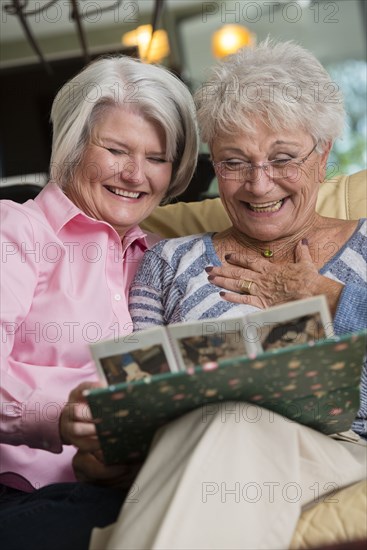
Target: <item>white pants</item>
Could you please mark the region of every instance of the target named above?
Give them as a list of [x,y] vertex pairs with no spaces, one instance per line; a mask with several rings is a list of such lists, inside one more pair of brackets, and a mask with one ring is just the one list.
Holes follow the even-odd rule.
[[288,548],[302,509],[305,505],[316,502],[320,497],[366,477],[366,446],[364,440],[357,443],[338,441],[286,419],[269,411],[243,403],[228,402],[198,409],[171,423],[160,431],[116,523],[107,528],[93,531],[90,550],[114,549],[139,550],[157,549],[162,550],[271,549],[282,550]]

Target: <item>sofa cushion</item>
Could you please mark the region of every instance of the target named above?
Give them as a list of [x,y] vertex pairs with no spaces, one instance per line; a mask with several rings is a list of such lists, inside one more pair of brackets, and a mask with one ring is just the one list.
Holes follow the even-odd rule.
[[317,210],[322,216],[344,219],[359,219],[367,216],[367,171],[364,170],[349,176],[341,176],[326,181],[321,184],[317,204]]
[[303,512],[299,521],[290,546],[292,550],[298,550],[332,544],[338,543],[344,541],[367,539],[367,480],[363,481],[343,489],[335,493],[328,497],[324,497],[322,501],[315,506],[304,511]]

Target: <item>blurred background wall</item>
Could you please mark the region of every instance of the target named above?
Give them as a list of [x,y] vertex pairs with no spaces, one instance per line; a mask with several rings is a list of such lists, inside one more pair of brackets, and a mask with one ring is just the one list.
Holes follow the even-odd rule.
[[[205,77],[207,68],[216,61],[219,51],[218,32],[226,29],[228,25],[234,25],[244,40],[261,41],[267,36],[284,40],[292,39],[311,50],[331,73],[335,82],[344,92],[348,118],[344,136],[334,145],[329,164],[329,177],[338,173],[350,173],[366,167],[367,123],[366,0],[255,0],[202,2],[194,0],[0,0],[1,18],[0,38],[1,114],[0,176],[2,183],[32,181],[43,183],[47,178],[51,131],[49,116],[52,99],[62,84],[94,57],[106,53],[121,52],[130,55],[145,55],[145,60],[164,64],[181,77],[193,91]],[[156,58],[152,41],[148,53],[137,42],[136,29],[148,23],[165,33],[163,45],[156,44]],[[224,39],[230,45],[237,40],[231,34]]]

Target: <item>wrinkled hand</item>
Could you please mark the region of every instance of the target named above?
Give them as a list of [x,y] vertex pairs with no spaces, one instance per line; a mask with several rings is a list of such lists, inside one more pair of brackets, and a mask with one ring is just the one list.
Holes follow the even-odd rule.
[[102,384],[97,382],[85,382],[76,387],[70,394],[68,401],[61,414],[59,426],[61,439],[64,444],[74,445],[79,449],[83,451],[95,451],[99,449],[99,443],[96,432],[95,423],[90,410],[83,393],[84,390],[102,386]]
[[73,459],[73,467],[76,478],[81,482],[113,487],[117,487],[126,490],[130,488],[142,464],[122,465],[112,465],[108,466],[103,463],[101,452],[89,453],[78,451]]
[[[344,286],[319,274],[316,266],[312,260],[308,246],[299,242],[296,248],[295,255],[295,261],[282,264],[276,264],[262,258],[252,261],[240,254],[230,254],[226,259],[230,266],[216,267],[210,268],[208,280],[215,285],[234,292],[222,294],[223,298],[232,303],[247,304],[263,309],[279,304],[322,294],[327,295],[331,312],[335,311],[341,290]],[[249,293],[244,295],[241,285],[244,280],[252,282]]]

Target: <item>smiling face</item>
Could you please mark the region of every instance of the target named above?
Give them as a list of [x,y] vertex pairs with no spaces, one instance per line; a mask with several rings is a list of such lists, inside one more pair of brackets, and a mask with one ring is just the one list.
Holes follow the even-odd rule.
[[130,229],[146,218],[165,196],[171,180],[172,170],[172,163],[166,160],[166,147],[164,131],[159,125],[136,113],[117,107],[112,107],[102,112],[93,130],[91,140],[85,151],[74,181],[65,190],[70,199],[88,215],[96,219],[105,221],[113,226],[121,237]]
[[287,176],[272,177],[273,168],[269,168],[269,174],[259,168],[248,170],[246,175],[225,179],[217,172],[221,199],[233,224],[238,231],[254,239],[265,242],[269,242],[296,234],[306,225],[310,225],[315,216],[315,208],[320,181],[324,179],[326,162],[330,146],[321,155],[312,150],[315,144],[309,134],[301,131],[273,131],[260,121],[253,136],[238,134],[231,136],[220,136],[214,140],[211,149],[213,159],[215,163],[226,161],[227,166],[241,162],[260,164],[276,160],[282,161],[305,158],[310,152],[309,158],[295,167],[295,175],[291,178],[292,170],[284,168],[283,172]]

